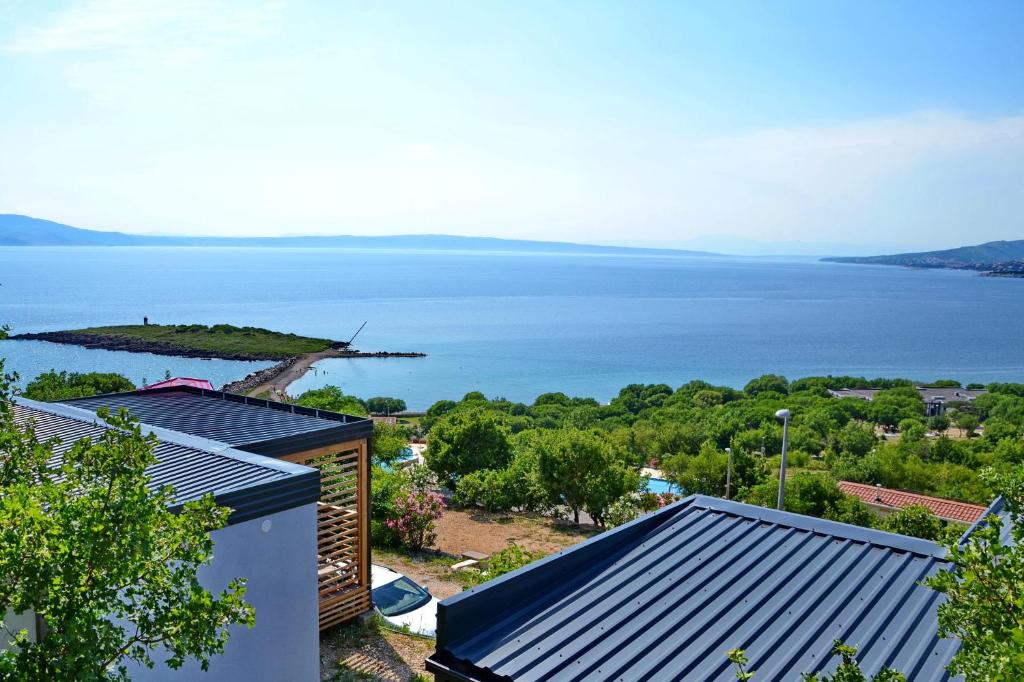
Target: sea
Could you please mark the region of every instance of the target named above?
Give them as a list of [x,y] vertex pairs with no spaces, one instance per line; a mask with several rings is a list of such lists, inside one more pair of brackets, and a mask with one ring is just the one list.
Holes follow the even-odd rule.
[[[353,346],[366,350],[426,352],[426,358],[326,359],[289,388],[292,394],[331,384],[359,397],[392,396],[405,399],[410,409],[424,409],[439,399],[457,399],[469,391],[525,402],[551,390],[608,401],[627,383],[664,383],[674,387],[694,379],[738,387],[760,374],[904,377],[924,382],[947,377],[966,382],[1024,381],[1024,280],[986,278],[970,272],[826,263],[810,258],[741,258],[662,255],[611,255],[339,249],[148,247],[0,247],[0,321],[19,333],[143,322],[247,325],[347,341],[365,323]],[[206,378],[219,386],[271,363],[191,359],[80,348],[43,342],[0,340],[0,355],[22,384],[47,369],[120,372],[136,382],[161,380],[166,374]]]

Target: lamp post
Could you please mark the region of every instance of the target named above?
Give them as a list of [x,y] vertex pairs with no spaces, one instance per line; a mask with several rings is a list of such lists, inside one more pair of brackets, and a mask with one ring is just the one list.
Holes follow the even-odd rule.
[[727,473],[725,497],[727,500],[731,499],[730,493],[731,491],[732,456],[732,451],[731,447],[727,447],[725,450],[727,454]]
[[788,425],[791,414],[789,409],[780,409],[775,414],[776,418],[783,420],[783,435],[780,468],[780,475],[777,504],[777,509],[782,511],[783,507],[785,481],[786,477],[786,461],[788,441]]

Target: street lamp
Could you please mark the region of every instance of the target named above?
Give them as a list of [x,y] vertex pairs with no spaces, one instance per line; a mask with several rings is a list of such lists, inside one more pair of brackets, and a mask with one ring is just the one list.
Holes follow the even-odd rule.
[[727,500],[731,499],[730,495],[731,487],[732,459],[732,451],[731,447],[726,447],[725,450],[727,454],[727,471],[726,488],[725,497]]
[[780,468],[780,475],[777,504],[777,510],[783,510],[784,491],[786,474],[786,461],[788,441],[788,425],[791,414],[790,410],[786,409],[780,409],[775,414],[776,418],[783,420],[783,435]]

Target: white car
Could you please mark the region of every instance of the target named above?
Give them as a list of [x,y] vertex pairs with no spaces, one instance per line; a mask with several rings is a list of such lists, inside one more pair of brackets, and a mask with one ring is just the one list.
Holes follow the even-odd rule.
[[420,636],[432,638],[436,636],[436,618],[438,599],[434,597],[425,589],[407,577],[388,568],[374,564],[371,567],[371,577],[372,599],[375,609],[389,625],[396,629]]

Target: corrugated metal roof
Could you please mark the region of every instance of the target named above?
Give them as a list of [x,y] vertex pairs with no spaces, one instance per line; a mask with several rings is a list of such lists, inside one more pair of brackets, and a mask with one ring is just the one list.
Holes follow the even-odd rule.
[[734,680],[725,652],[733,648],[745,648],[759,680],[799,680],[801,673],[835,669],[838,660],[829,654],[834,638],[859,647],[859,663],[872,675],[885,666],[897,667],[912,680],[947,680],[945,668],[960,644],[937,636],[936,609],[941,597],[919,582],[946,565],[944,549],[928,541],[702,496],[694,496],[444,602],[439,605],[437,650],[428,664],[474,680]]
[[[147,469],[153,488],[165,485],[174,486],[175,502],[179,505],[212,492],[218,503],[233,508],[230,524],[316,501],[319,496],[319,474],[315,469],[233,449],[222,444],[143,424],[143,432],[153,432],[159,440],[153,451],[158,462]],[[19,398],[13,408],[16,423],[23,428],[31,423],[39,440],[60,439],[53,448],[54,459],[58,459],[82,438],[97,441],[107,428],[93,413],[65,405],[42,403]]]
[[94,411],[104,407],[114,411],[124,407],[142,422],[228,444],[239,449],[274,456],[367,436],[372,432],[372,423],[369,419],[190,387],[169,388],[101,395],[64,401],[65,404]]
[[866,484],[847,481],[839,481],[838,486],[844,493],[856,496],[866,503],[900,509],[914,505],[926,506],[934,514],[942,519],[959,521],[971,524],[977,521],[985,513],[986,507],[958,501],[939,498]]

